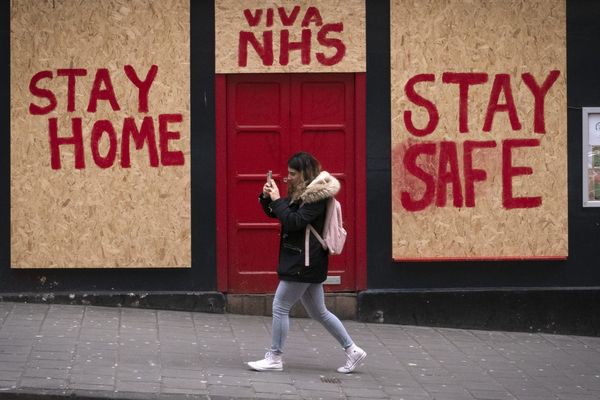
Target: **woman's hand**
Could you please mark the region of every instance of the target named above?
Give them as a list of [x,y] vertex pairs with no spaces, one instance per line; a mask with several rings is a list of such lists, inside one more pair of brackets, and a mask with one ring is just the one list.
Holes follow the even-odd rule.
[[263,194],[266,198],[266,196],[270,197],[272,201],[279,200],[280,196],[279,190],[274,180],[271,180],[271,184],[267,183],[263,186]]

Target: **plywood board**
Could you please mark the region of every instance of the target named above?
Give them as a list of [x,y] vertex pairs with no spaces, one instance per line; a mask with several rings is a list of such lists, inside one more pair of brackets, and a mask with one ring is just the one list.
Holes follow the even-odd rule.
[[403,260],[536,258],[564,258],[568,255],[567,220],[566,18],[565,0],[391,0],[391,26],[392,202],[393,258]]
[[[189,0],[52,0],[12,0],[11,8],[11,267],[16,268],[110,268],[190,267],[191,263],[190,191],[190,131]],[[74,138],[79,129],[82,137],[73,144],[56,144],[68,137]],[[151,82],[145,96],[140,81]],[[129,137],[129,146],[122,145],[125,136]],[[53,125],[56,131],[57,141],[52,139]],[[52,162],[53,149],[57,156]]]
[[237,0],[215,0],[215,52],[216,56],[215,67],[217,73],[336,72],[362,72],[366,71],[365,30],[365,0],[304,0],[296,1],[286,0],[275,2],[260,0],[252,0],[241,2]]

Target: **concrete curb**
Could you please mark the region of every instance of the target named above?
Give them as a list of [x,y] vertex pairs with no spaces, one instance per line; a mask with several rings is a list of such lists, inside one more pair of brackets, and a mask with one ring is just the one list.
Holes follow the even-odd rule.
[[94,391],[78,390],[71,390],[67,391],[59,390],[40,389],[39,391],[29,390],[0,391],[0,400],[108,400],[205,400],[261,400],[261,397],[236,397],[216,395],[186,394],[160,394],[127,392]]

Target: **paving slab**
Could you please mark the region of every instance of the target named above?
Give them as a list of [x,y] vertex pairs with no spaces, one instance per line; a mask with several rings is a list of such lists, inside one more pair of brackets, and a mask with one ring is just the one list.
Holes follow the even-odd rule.
[[585,400],[600,399],[600,338],[590,337],[374,324],[347,321],[343,322],[355,341],[370,354],[353,374],[339,375],[335,369],[344,363],[344,352],[321,325],[309,319],[292,318],[284,355],[284,372],[257,372],[249,370],[245,362],[262,358],[270,343],[271,321],[269,317],[225,314],[209,314],[128,308],[31,304],[3,302],[0,306],[0,399],[54,400],[67,399],[163,400],[288,399],[519,400]]

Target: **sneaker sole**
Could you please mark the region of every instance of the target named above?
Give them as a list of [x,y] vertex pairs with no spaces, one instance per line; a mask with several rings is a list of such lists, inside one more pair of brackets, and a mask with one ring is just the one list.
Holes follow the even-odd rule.
[[283,371],[283,367],[273,368],[262,368],[257,366],[251,365],[253,364],[252,362],[248,362],[247,364],[251,369],[259,372],[270,371],[280,372]]
[[357,365],[366,358],[367,354],[365,351],[361,356],[360,358],[359,358],[352,364],[350,369],[346,371],[339,371],[338,369],[338,372],[347,374],[353,372]]

